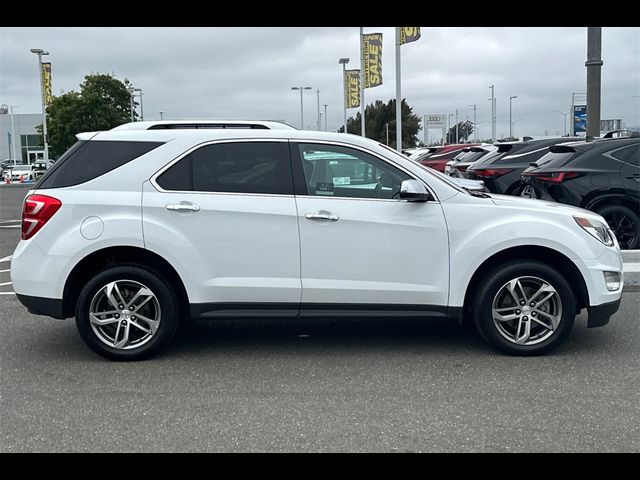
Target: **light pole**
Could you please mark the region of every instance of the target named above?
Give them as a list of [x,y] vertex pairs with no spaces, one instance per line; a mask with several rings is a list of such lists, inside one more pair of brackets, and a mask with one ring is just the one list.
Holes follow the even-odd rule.
[[328,104],[324,104],[324,131],[327,131],[327,108]]
[[[344,108],[344,133],[347,133],[347,100],[346,69],[346,65],[351,60],[345,57],[339,59],[339,64],[342,64],[343,68],[343,74]],[[325,117],[326,120],[326,114]]]
[[38,67],[39,81],[41,88],[41,101],[42,105],[43,127],[43,139],[45,152],[44,155],[45,163],[49,158],[48,150],[47,131],[46,113],[45,98],[44,83],[42,81],[42,64],[41,57],[45,55],[49,55],[49,52],[45,51],[42,49],[30,49],[31,53],[38,54]]
[[468,105],[468,107],[473,107],[474,114],[473,118],[474,130],[474,140],[477,144],[478,137],[477,137],[476,118],[476,104],[472,104],[474,105]]
[[458,109],[455,110],[456,122],[456,144],[460,143],[459,142],[459,128],[458,113]]
[[143,105],[143,101],[142,99],[143,93],[141,88],[134,88],[133,91],[135,92],[139,92],[140,102],[141,111],[140,118],[142,122],[144,120]]
[[303,91],[306,90],[310,90],[313,88],[308,86],[304,87],[300,86],[301,87],[291,87],[291,90],[300,90],[300,98],[301,118],[301,130],[304,130],[304,126],[303,107]]
[[447,138],[448,141],[448,137],[450,129],[451,128],[450,125],[451,117],[455,114],[450,113],[449,115],[448,113],[447,130],[445,137]]
[[566,126],[566,122],[568,114],[557,110],[552,110],[552,112],[555,112],[560,114],[564,116],[563,126],[564,128],[564,135],[562,136],[566,136],[567,134]]
[[320,131],[321,129],[321,121],[320,102],[320,91],[321,90],[317,89],[317,130]]
[[491,90],[492,94],[491,98],[492,106],[491,123],[492,127],[492,136],[491,138],[492,142],[495,142],[496,136],[496,108],[495,98],[494,85],[490,85],[489,87]]
[[128,85],[127,89],[130,95],[130,119],[132,123],[134,120],[134,104],[133,95],[134,95],[133,91],[134,89],[132,85]]
[[386,144],[388,147],[389,143],[389,124],[388,121],[385,125],[386,129]]
[[519,97],[515,96],[510,96],[509,99],[509,109],[510,107],[509,114],[510,132],[509,136],[511,140],[513,137],[513,132],[512,113],[512,100]]
[[164,112],[162,111],[159,112],[160,116],[160,120],[163,120],[163,116]]
[[587,79],[587,88],[586,137],[594,138],[600,136],[601,104],[601,70],[603,63],[601,55],[602,43],[602,27],[587,27],[587,59],[585,63]]
[[13,159],[14,166],[16,162],[16,157],[17,153],[15,141],[14,115],[14,108],[19,106],[15,105],[10,105],[11,113],[11,145],[12,153],[10,157]]

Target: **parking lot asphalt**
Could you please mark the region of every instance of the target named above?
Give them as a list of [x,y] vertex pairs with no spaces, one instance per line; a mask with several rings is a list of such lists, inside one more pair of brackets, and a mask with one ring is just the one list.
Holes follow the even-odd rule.
[[[240,320],[196,322],[184,328],[164,355],[144,362],[116,363],[99,358],[82,343],[72,320],[60,321],[29,314],[12,294],[0,295],[0,452],[134,451],[397,452],[565,452],[640,452],[640,292],[624,292],[621,308],[606,327],[587,330],[585,313],[579,316],[570,338],[556,352],[542,357],[524,358],[503,356],[484,343],[472,329],[437,321],[365,320]],[[16,220],[26,187],[0,187],[0,221]],[[0,260],[11,254],[20,235],[17,228],[0,228]],[[9,261],[3,262],[0,270],[9,269]]]

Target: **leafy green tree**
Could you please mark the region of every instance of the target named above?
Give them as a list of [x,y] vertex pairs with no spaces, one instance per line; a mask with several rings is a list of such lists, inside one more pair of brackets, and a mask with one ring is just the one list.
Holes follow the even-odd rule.
[[[458,142],[463,143],[468,141],[474,131],[474,126],[473,122],[469,121],[464,121],[457,124],[458,130]],[[456,143],[456,125],[453,125],[449,130],[447,134],[447,143]]]
[[[387,144],[387,123],[388,129],[389,146],[395,147],[396,143],[396,115],[395,110],[396,100],[392,98],[389,102],[385,103],[379,100],[372,104],[366,106],[365,111],[365,131],[367,137],[378,141],[384,144]],[[413,147],[417,144],[418,140],[417,134],[420,127],[421,120],[419,116],[414,114],[412,108],[407,104],[404,98],[401,103],[402,123],[402,148],[408,148]],[[361,116],[359,111],[355,116],[347,119],[347,132],[359,135],[361,134]],[[344,127],[341,127],[339,131],[344,133]]]
[[[80,86],[80,92],[71,91],[55,97],[47,109],[47,122],[50,157],[57,158],[76,142],[75,134],[85,131],[95,131],[108,130],[114,127],[131,121],[131,98],[128,90],[129,80],[121,81],[108,74],[93,74],[85,76],[85,80]],[[134,110],[134,120],[138,116]]]

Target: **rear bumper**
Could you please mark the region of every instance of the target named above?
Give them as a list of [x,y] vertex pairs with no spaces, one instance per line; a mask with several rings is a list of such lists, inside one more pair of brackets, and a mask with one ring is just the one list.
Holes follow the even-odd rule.
[[588,309],[589,313],[587,325],[588,328],[600,327],[605,325],[609,322],[610,316],[617,312],[621,302],[621,298],[614,301],[595,306],[590,306]]
[[18,299],[27,309],[32,314],[49,316],[58,319],[62,319],[67,318],[63,315],[62,300],[60,299],[48,298],[31,296],[19,294],[16,295]]

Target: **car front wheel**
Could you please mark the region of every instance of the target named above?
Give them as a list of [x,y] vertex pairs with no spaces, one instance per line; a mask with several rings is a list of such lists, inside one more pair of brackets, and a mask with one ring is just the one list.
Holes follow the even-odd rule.
[[517,261],[494,269],[486,275],[485,280],[476,295],[473,310],[476,327],[485,339],[504,353],[515,355],[537,355],[549,352],[562,343],[572,328],[576,313],[576,301],[570,286],[566,280],[559,272],[548,265],[537,261]]
[[149,357],[167,345],[175,334],[179,321],[179,311],[176,297],[169,285],[158,275],[148,270],[137,266],[124,265],[109,268],[92,277],[81,291],[78,300],[76,310],[76,324],[80,334],[87,345],[98,354],[114,360],[136,360]]

